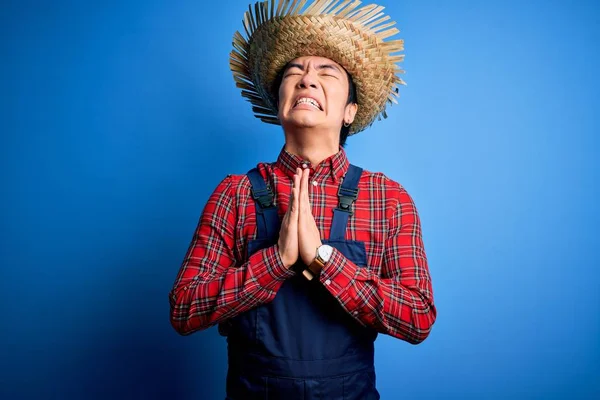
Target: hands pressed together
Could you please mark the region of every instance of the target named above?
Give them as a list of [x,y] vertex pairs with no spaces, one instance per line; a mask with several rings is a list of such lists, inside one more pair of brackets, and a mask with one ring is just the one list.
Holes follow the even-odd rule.
[[303,169],[297,168],[293,178],[293,186],[288,209],[282,221],[278,243],[280,256],[285,266],[289,268],[294,265],[300,258],[305,265],[310,265],[314,260],[316,256],[316,250],[322,244],[319,231],[313,217],[309,197],[309,179],[310,169]]

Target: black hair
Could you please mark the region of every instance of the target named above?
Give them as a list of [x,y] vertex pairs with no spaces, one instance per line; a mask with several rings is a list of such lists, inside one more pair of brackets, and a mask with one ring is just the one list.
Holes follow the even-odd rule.
[[[289,62],[278,72],[271,88],[271,93],[276,105],[278,101],[279,89],[285,72],[288,68]],[[344,70],[346,73],[348,79],[349,87],[348,99],[346,104],[357,103],[357,94],[356,87],[351,76],[345,68]],[[339,142],[340,146],[345,147],[348,136],[349,136],[351,125],[347,127],[342,125],[340,133]]]

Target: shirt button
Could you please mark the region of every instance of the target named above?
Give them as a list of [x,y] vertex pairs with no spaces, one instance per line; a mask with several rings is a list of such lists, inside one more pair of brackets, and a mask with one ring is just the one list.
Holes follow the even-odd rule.
[[303,169],[304,169],[308,168],[308,164],[306,163],[302,163],[302,165],[301,165]]
[[330,285],[331,283],[331,282],[328,278],[325,282],[326,285]]
[[313,186],[317,186],[318,184],[318,182],[314,180],[313,179],[312,184]]

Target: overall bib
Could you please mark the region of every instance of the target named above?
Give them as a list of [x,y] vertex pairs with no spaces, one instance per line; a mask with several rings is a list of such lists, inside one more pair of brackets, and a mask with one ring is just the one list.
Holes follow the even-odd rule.
[[[374,343],[377,333],[374,329],[363,327],[344,310],[318,279],[308,280],[299,273],[284,282],[273,301],[250,310],[232,319],[228,334],[228,351],[227,400],[273,399],[296,400],[320,399],[335,400],[368,400],[381,398],[375,387],[374,354]],[[329,239],[321,242],[331,245],[359,267],[366,267],[366,250],[363,242],[345,240],[345,232],[351,206],[358,194],[358,182],[362,172],[361,168],[351,165],[338,192],[339,206],[333,210],[334,215]],[[256,204],[257,238],[248,242],[248,256],[277,242],[280,226],[277,209],[273,204],[273,195],[257,170],[253,169],[248,174],[252,187],[252,195]],[[300,268],[304,266],[299,262],[294,268]]]

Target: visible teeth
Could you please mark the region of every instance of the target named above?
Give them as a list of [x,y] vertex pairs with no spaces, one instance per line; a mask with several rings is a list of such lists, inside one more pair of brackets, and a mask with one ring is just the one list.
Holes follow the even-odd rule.
[[308,98],[301,98],[296,102],[295,106],[299,105],[300,104],[307,104],[311,105],[316,108],[320,110],[320,107],[318,103],[314,99]]

